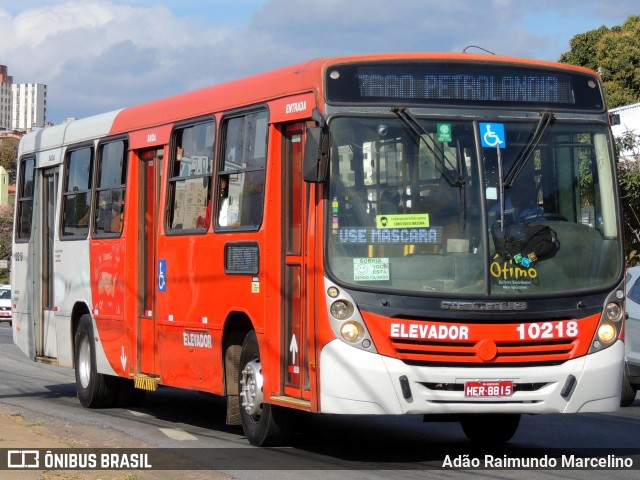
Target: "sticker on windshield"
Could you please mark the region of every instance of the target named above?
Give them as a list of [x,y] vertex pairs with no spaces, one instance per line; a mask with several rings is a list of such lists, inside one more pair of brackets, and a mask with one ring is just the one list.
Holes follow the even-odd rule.
[[503,259],[500,255],[496,254],[490,266],[490,273],[494,283],[502,290],[513,291],[523,291],[539,285],[538,271],[530,261],[527,266],[524,266],[525,261],[519,264],[511,259]]
[[354,281],[387,281],[390,279],[389,258],[353,258],[354,272]]
[[339,215],[338,217],[339,209],[339,203],[337,197],[334,197],[332,203],[331,202],[332,214],[332,230],[334,234],[336,234],[339,227]]
[[504,124],[500,123],[480,123],[480,130],[481,142],[483,147],[494,148],[498,146],[502,149],[506,147],[506,141]]
[[429,227],[429,214],[391,214],[387,215],[376,215],[376,227],[380,229],[411,228],[420,228]]
[[450,123],[437,123],[437,139],[439,142],[446,143],[452,142],[452,128]]

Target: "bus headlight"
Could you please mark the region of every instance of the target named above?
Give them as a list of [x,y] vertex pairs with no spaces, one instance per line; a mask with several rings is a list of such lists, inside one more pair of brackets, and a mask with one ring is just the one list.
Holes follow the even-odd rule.
[[362,334],[363,329],[362,326],[355,322],[346,322],[340,327],[340,332],[343,338],[347,341],[352,343],[358,341]]
[[623,330],[625,314],[623,306],[624,298],[624,292],[622,284],[616,291],[610,293],[603,303],[599,322],[593,337],[591,346],[587,354],[595,353],[614,345],[621,335]]
[[597,335],[600,341],[605,344],[611,343],[617,336],[617,332],[615,327],[611,323],[605,322],[599,326]]
[[615,322],[619,321],[622,317],[622,309],[620,305],[614,302],[611,302],[607,304],[605,311],[607,319]]
[[338,320],[343,320],[349,317],[353,309],[347,301],[341,300],[337,300],[331,305],[330,310],[331,315]]
[[327,341],[335,339],[352,347],[371,353],[377,353],[372,337],[367,328],[367,324],[356,305],[356,302],[349,292],[342,289],[326,278],[325,279],[325,293],[326,309],[324,314],[330,325],[334,337],[328,338]]

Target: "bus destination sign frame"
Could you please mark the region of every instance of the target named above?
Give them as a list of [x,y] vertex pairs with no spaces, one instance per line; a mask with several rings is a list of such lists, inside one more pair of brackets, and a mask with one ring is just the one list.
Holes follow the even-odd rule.
[[454,62],[390,63],[381,63],[371,64],[347,64],[328,67],[326,73],[326,99],[329,104],[364,103],[397,105],[404,104],[460,106],[527,107],[596,111],[604,111],[604,104],[600,85],[595,76],[551,69],[545,70],[510,65],[492,64],[459,64]]

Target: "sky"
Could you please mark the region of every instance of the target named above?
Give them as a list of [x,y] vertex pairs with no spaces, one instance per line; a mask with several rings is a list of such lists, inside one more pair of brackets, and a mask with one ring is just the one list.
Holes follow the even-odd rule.
[[15,83],[41,83],[47,85],[47,121],[57,124],[70,117],[80,118],[137,104],[319,57],[365,53],[422,51],[459,52],[471,44],[498,54],[554,61],[570,49],[570,41],[575,35],[605,26],[621,25],[630,15],[640,15],[640,3],[636,0],[605,2],[601,0],[310,0],[139,0],[0,0],[0,64],[6,65]]

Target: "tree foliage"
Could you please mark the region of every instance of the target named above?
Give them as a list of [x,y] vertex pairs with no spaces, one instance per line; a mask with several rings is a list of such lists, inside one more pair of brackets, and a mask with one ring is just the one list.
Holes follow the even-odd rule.
[[640,102],[640,16],[629,16],[622,25],[609,28],[605,26],[574,36],[570,42],[571,50],[561,55],[560,62],[586,67],[598,71],[602,77],[604,91],[610,108]]
[[3,166],[9,173],[14,172],[15,174],[19,140],[10,137],[0,139],[0,166]]
[[620,193],[624,218],[625,243],[627,262],[629,266],[640,264],[640,148],[640,134],[628,131],[615,139],[617,152],[625,151],[627,160],[619,163],[618,170]]
[[[0,206],[0,259],[4,260],[10,258],[12,250],[13,212],[13,205],[7,206]],[[0,166],[4,167],[9,174],[10,184],[15,184],[16,165],[19,140],[10,137],[0,139]],[[6,284],[10,283],[10,274],[9,269],[0,268],[0,284]]]
[[[8,260],[11,255],[12,249],[13,214],[13,206],[2,206],[0,209],[0,259],[6,259]],[[10,283],[10,274],[9,269],[2,268],[0,271],[0,284],[6,284]]]
[[[609,107],[612,108],[640,102],[640,16],[630,16],[622,25],[609,28],[605,26],[574,36],[570,43],[571,50],[561,55],[560,62],[586,67],[597,71],[602,78],[604,91]],[[625,152],[626,161],[619,163],[618,174],[624,219],[625,245],[628,266],[640,264],[640,132],[628,131],[616,139],[616,153]]]

